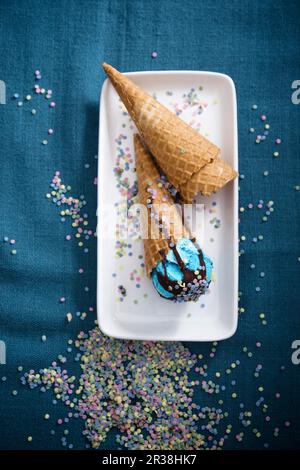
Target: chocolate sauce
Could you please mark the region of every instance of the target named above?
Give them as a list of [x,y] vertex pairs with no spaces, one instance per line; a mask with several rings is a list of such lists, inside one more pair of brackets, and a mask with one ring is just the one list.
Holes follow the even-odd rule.
[[[173,293],[174,297],[170,300],[179,301],[196,301],[205,291],[208,284],[206,280],[206,268],[202,251],[195,242],[194,238],[190,240],[197,246],[200,265],[200,267],[195,271],[188,269],[181,257],[174,242],[169,245],[173,252],[177,262],[183,274],[183,279],[180,281],[173,281],[168,278],[167,271],[167,262],[166,253],[162,253],[163,258],[162,262],[164,274],[157,272],[157,277],[160,284],[166,291]],[[194,273],[198,271],[198,275]]]

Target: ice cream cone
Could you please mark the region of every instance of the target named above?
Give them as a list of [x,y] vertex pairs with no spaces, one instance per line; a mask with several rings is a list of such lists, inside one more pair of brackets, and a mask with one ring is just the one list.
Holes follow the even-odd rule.
[[170,183],[178,189],[186,184],[191,178],[196,173],[205,165],[212,162],[219,154],[219,148],[204,137],[169,110],[135,84],[127,77],[119,72],[111,66],[104,63],[103,68],[108,76],[136,125],[143,141],[157,161],[161,169],[166,175]]
[[191,238],[189,230],[184,226],[181,213],[179,208],[175,203],[171,195],[162,182],[161,176],[152,157],[144,145],[139,135],[135,134],[134,139],[138,185],[138,197],[142,212],[141,222],[144,226],[142,227],[145,257],[145,265],[147,274],[149,275],[158,262],[162,260],[169,250],[170,243],[175,243],[180,238]]
[[184,202],[190,204],[198,193],[200,193],[204,196],[209,196],[216,192],[237,176],[237,173],[223,160],[217,157],[213,162],[206,165],[197,172],[193,174],[189,181],[180,186],[179,191]]

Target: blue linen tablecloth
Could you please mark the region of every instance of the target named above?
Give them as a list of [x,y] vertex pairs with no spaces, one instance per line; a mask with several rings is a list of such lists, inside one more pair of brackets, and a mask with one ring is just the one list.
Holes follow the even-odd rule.
[[[0,309],[0,337],[2,349],[6,349],[6,364],[0,364],[0,385],[1,449],[54,449],[64,447],[85,448],[84,419],[71,419],[61,427],[56,421],[71,411],[58,398],[55,406],[53,389],[46,393],[20,384],[20,376],[32,369],[38,371],[56,360],[72,375],[80,377],[79,361],[73,359],[77,351],[67,352],[68,340],[75,340],[81,330],[87,331],[94,327],[95,311],[87,311],[96,304],[96,240],[92,237],[86,241],[89,251],[80,250],[76,239],[64,240],[70,232],[70,222],[60,223],[60,208],[45,197],[55,171],[60,171],[63,182],[72,187],[70,194],[82,197],[91,231],[96,228],[96,188],[94,184],[97,168],[98,110],[99,92],[105,76],[99,65],[104,59],[122,71],[151,70],[210,70],[229,74],[236,83],[238,102],[239,140],[239,160],[241,179],[240,206],[246,210],[241,213],[240,235],[247,236],[241,244],[240,272],[241,310],[238,331],[234,337],[219,344],[215,353],[211,344],[192,343],[184,345],[208,365],[209,375],[200,375],[200,384],[192,385],[195,400],[201,407],[222,408],[225,412],[223,432],[215,423],[216,432],[204,440],[208,446],[222,435],[227,435],[223,447],[229,449],[298,448],[300,442],[299,395],[300,367],[291,361],[292,343],[300,337],[299,296],[299,147],[299,106],[291,102],[292,82],[300,78],[300,66],[297,47],[300,40],[299,0],[227,1],[76,0],[0,0],[0,67],[1,93],[0,116],[1,154],[0,241],[1,284]],[[40,83],[53,91],[53,98],[43,101],[32,91],[33,83]],[[255,145],[255,134],[264,130],[260,117],[264,113],[270,126],[268,139]],[[115,438],[118,432],[114,426],[101,444],[104,449],[118,448]],[[220,383],[220,393],[208,393],[202,380]],[[201,420],[197,424],[199,433],[207,433]],[[41,70],[42,80],[34,80],[35,70]],[[74,318],[69,324],[66,320],[69,311]],[[46,134],[48,128],[54,128],[54,136]],[[263,209],[257,209],[258,200],[263,200]],[[271,208],[266,221],[261,218]],[[77,272],[80,267],[85,268],[82,276]],[[87,312],[87,318],[82,322],[82,312]],[[274,144],[276,137],[283,141],[278,145]],[[55,108],[49,108],[50,101],[55,101]],[[249,134],[250,127],[260,130]],[[272,156],[276,150],[280,153],[278,158]],[[32,94],[32,101],[23,98]]]

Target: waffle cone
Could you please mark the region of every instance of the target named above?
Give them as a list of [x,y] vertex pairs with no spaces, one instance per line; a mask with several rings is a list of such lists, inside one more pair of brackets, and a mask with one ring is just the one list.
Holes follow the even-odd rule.
[[145,264],[147,275],[150,275],[151,271],[169,250],[169,242],[175,243],[181,237],[191,238],[189,231],[183,224],[181,212],[169,192],[162,183],[160,174],[152,157],[145,147],[139,135],[135,133],[134,138],[134,142],[136,161],[136,166],[138,185],[138,198],[141,205],[142,214],[141,218],[145,259]]
[[203,166],[212,161],[219,155],[219,148],[204,137],[169,110],[135,84],[127,77],[119,72],[111,66],[104,63],[102,68],[104,69],[136,125],[143,141],[157,161],[162,171],[166,174],[169,181],[173,185],[178,189],[190,180],[193,174],[197,173]]
[[189,204],[192,203],[195,196],[200,193],[204,196],[209,196],[216,192],[237,176],[236,171],[222,159],[218,158],[213,161],[213,162],[206,165],[199,170],[199,171],[192,175],[191,179],[179,188],[180,193],[184,202]]

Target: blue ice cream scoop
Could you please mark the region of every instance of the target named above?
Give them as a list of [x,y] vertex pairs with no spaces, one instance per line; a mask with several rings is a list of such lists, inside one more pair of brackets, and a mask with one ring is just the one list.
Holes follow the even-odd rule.
[[191,240],[187,238],[181,238],[175,243],[170,242],[168,254],[164,254],[163,260],[158,262],[156,266],[151,272],[151,276],[153,284],[158,293],[163,297],[177,302],[190,301],[197,301],[207,290],[211,281],[213,264],[210,258],[204,255],[202,251],[197,244],[195,240]]

